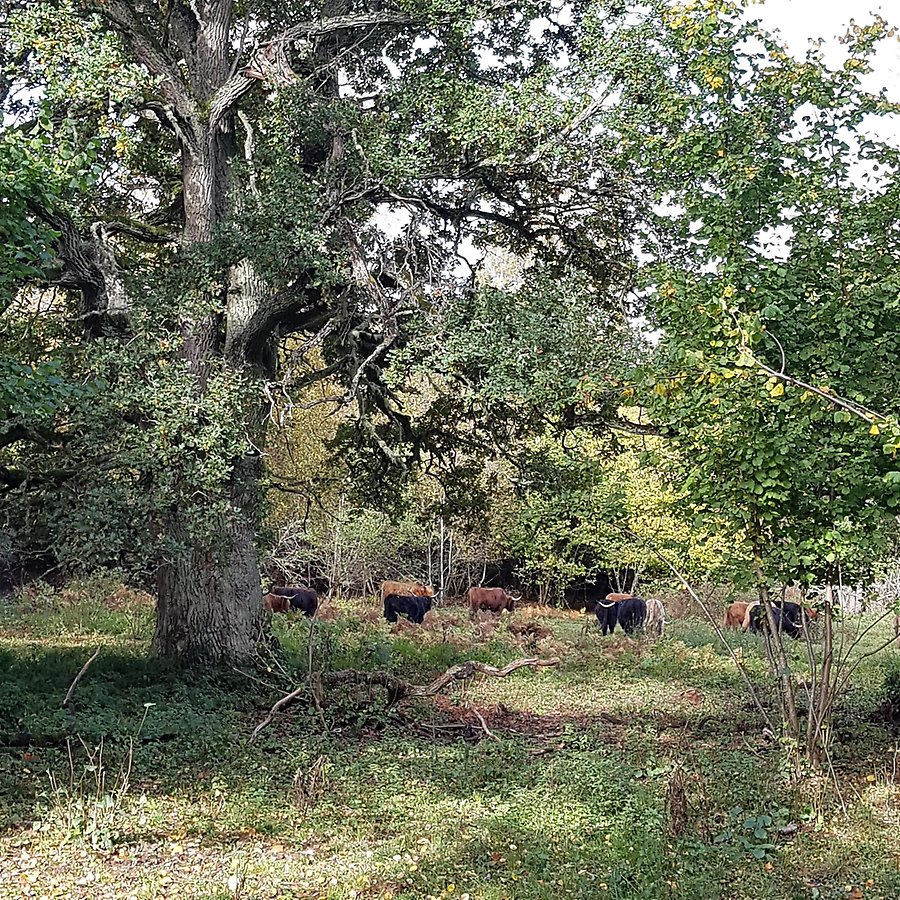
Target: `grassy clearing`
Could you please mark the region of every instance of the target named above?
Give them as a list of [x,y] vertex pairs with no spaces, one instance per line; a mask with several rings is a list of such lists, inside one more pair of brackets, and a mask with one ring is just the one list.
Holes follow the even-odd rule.
[[[840,713],[837,775],[848,812],[841,812],[833,787],[813,779],[791,786],[783,752],[768,745],[729,656],[713,646],[712,631],[694,619],[676,620],[663,641],[650,645],[584,633],[582,617],[517,612],[514,623],[536,622],[539,636],[492,622],[472,624],[457,610],[438,611],[427,628],[386,628],[373,605],[359,603],[328,611],[313,633],[314,665],[385,670],[424,682],[455,663],[472,657],[497,664],[535,653],[562,657],[558,670],[520,671],[504,680],[485,679],[416,708],[386,710],[380,688],[361,687],[327,699],[324,730],[315,710],[301,704],[284,713],[251,746],[246,739],[276,697],[301,679],[308,663],[309,623],[299,618],[277,617],[273,625],[282,647],[263,670],[197,679],[145,659],[153,615],[146,599],[102,578],[71,586],[63,595],[34,589],[0,610],[0,897],[369,898],[716,898],[900,898],[900,793],[896,781],[894,739],[874,714],[897,660],[892,651],[863,661]],[[70,713],[60,703],[77,670],[98,644],[103,652],[79,687]],[[736,640],[756,680],[764,684],[765,672],[756,638]],[[872,649],[888,632],[880,625],[867,635],[859,653]],[[803,649],[791,651],[802,678]],[[484,736],[475,709],[496,737]]]

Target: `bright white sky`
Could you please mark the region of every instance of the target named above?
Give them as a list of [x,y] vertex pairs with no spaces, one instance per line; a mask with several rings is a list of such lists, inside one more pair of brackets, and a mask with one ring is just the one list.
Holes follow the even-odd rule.
[[[759,0],[750,7],[750,13],[761,20],[769,30],[778,30],[793,55],[802,58],[805,54],[809,40],[825,39],[826,62],[838,66],[843,59],[844,49],[835,38],[844,35],[852,19],[859,24],[869,24],[876,13],[900,29],[900,0]],[[873,90],[887,86],[892,100],[900,102],[900,32],[896,37],[882,43],[866,87]]]

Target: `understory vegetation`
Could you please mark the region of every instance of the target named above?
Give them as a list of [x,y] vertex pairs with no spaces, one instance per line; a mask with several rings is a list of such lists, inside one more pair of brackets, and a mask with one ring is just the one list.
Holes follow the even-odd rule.
[[[506,618],[472,622],[458,606],[434,610],[424,627],[386,626],[371,598],[326,605],[316,622],[281,616],[273,622],[279,646],[256,671],[189,675],[146,655],[153,622],[149,598],[99,575],[59,593],[36,584],[2,607],[0,655],[0,897],[371,898],[681,898],[747,900],[802,898],[893,898],[900,894],[897,759],[900,658],[895,651],[864,658],[840,704],[831,775],[794,779],[786,751],[764,732],[735,668],[706,625],[692,614],[673,620],[663,640],[600,639],[583,614],[529,606]],[[475,681],[414,704],[389,707],[382,687],[364,684],[326,695],[321,712],[305,701],[285,709],[251,744],[249,737],[275,699],[304,681],[310,670],[378,670],[423,684],[456,663],[475,658],[498,666],[523,656],[560,657],[559,666]],[[732,643],[758,685],[769,677],[759,638],[740,634]],[[61,703],[76,673],[98,646],[99,654],[64,710]],[[889,623],[880,622],[855,650],[860,658],[884,639]],[[790,650],[797,680],[805,678],[803,648]],[[865,616],[839,626],[854,635],[875,622]]]

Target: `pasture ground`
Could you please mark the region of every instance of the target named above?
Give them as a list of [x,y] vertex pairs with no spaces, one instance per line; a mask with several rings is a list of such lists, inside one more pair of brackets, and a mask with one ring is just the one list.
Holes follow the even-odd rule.
[[[33,587],[0,607],[0,898],[264,898],[526,900],[537,898],[792,900],[798,898],[900,899],[900,788],[897,783],[897,737],[888,721],[900,663],[893,651],[862,658],[887,635],[887,622],[872,628],[855,654],[862,660],[836,720],[835,783],[810,776],[793,785],[785,750],[767,739],[733,664],[705,625],[691,617],[673,621],[664,639],[654,645],[583,632],[583,615],[521,610],[510,620],[472,624],[459,609],[438,610],[424,628],[387,628],[373,604],[349,603],[328,609],[311,637],[314,668],[381,669],[422,684],[455,663],[472,658],[500,665],[522,656],[560,656],[560,667],[478,680],[415,706],[386,709],[383,689],[369,684],[328,693],[322,713],[304,702],[288,709],[251,745],[247,738],[275,699],[302,681],[309,663],[310,625],[300,617],[276,616],[273,627],[282,645],[258,670],[199,678],[174,672],[146,658],[153,613],[146,599],[102,576],[58,592]],[[757,639],[740,636],[735,643],[765,692],[765,672]],[[102,652],[79,685],[71,712],[60,705],[75,674],[98,645]],[[801,646],[790,648],[800,678],[806,664]]]

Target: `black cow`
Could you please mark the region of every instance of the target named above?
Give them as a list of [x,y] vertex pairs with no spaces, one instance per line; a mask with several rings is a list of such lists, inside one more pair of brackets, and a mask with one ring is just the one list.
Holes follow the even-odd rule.
[[638,630],[643,627],[646,617],[647,610],[645,600],[638,597],[618,601],[618,621],[625,633],[631,635]]
[[801,636],[803,629],[805,615],[801,606],[793,602],[787,601],[779,604],[782,616],[782,629],[792,637],[797,638]]
[[618,620],[618,610],[619,604],[615,602],[608,602],[602,599],[597,601],[595,608],[595,614],[601,629],[602,635],[613,634]]
[[[762,634],[769,630],[768,622],[765,610],[761,603],[751,607],[749,614],[749,631],[755,634]],[[785,622],[782,616],[781,610],[773,602],[772,614],[776,630],[780,631],[784,630]]]
[[384,618],[391,623],[397,622],[400,614],[406,616],[409,621],[418,624],[422,624],[426,613],[431,610],[433,598],[426,596],[388,594],[384,599]]
[[318,598],[316,592],[310,588],[298,587],[273,587],[269,593],[284,597],[288,599],[292,610],[301,611],[308,617],[314,616],[318,607]]
[[[799,639],[802,633],[803,625],[803,611],[799,604],[788,602],[781,603],[776,601],[773,605],[772,611],[776,629],[795,639]],[[749,630],[758,634],[769,629],[764,607],[760,604],[751,608],[749,616]]]
[[594,575],[573,583],[566,587],[564,591],[565,604],[568,608],[577,609],[583,608],[589,612],[594,610],[599,600],[604,599],[608,594],[619,592],[627,593],[631,591],[636,579],[636,571],[624,568],[617,571],[600,570]]

